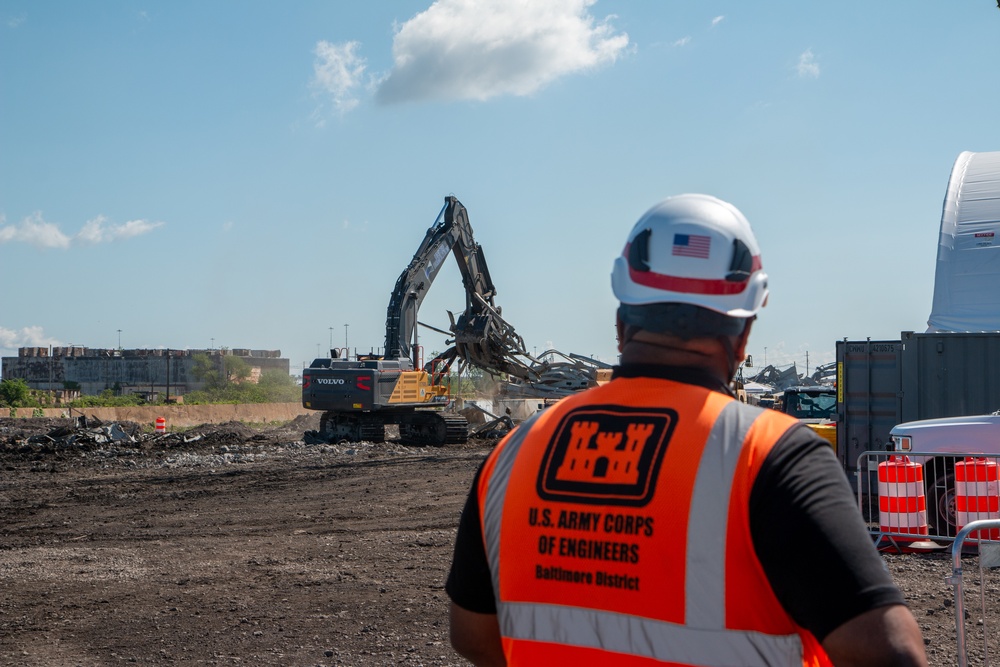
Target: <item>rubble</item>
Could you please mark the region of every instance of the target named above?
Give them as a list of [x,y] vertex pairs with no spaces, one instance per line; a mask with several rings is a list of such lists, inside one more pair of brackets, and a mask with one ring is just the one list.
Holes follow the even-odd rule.
[[513,378],[501,388],[501,394],[510,398],[561,398],[597,385],[604,374],[609,375],[612,365],[587,357],[573,353],[568,354],[552,349],[542,353],[531,367],[533,379],[521,381]]
[[[43,469],[79,462],[85,465],[89,462],[102,467],[148,468],[221,467],[237,464],[248,464],[289,455],[307,458],[318,456],[342,456],[346,457],[414,454],[429,450],[400,442],[398,430],[389,429],[387,442],[335,444],[309,437],[309,427],[318,425],[318,415],[304,415],[287,423],[262,427],[233,421],[219,424],[205,424],[182,431],[155,433],[133,422],[124,421],[103,423],[96,419],[87,420],[36,418],[0,419],[0,469],[12,469],[26,466]],[[491,446],[510,429],[500,425],[488,432],[473,434],[469,447]]]

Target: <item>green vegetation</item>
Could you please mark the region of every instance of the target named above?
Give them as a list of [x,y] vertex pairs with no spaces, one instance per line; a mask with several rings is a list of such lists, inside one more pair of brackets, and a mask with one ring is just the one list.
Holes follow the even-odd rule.
[[106,389],[98,395],[85,395],[68,403],[70,407],[123,407],[147,405],[147,402],[137,395],[128,394],[124,395],[116,395],[114,390],[110,389]]
[[256,383],[248,381],[252,375],[252,368],[244,358],[235,356],[212,357],[207,354],[201,353],[193,356],[192,376],[206,386],[203,390],[190,392],[184,395],[184,404],[194,404],[296,402],[301,400],[300,389],[291,376],[279,370],[264,370]]
[[31,407],[31,390],[26,381],[20,378],[16,378],[0,381],[0,406],[19,407]]
[[[250,375],[248,366],[244,376],[239,364],[234,364],[232,369],[226,369],[226,379],[206,380],[206,388],[201,391],[188,392],[184,397],[185,404],[236,403],[296,402],[301,400],[301,390],[291,376],[279,370],[267,370],[262,373],[257,383],[243,382]],[[245,365],[245,361],[239,358],[233,358]],[[218,378],[219,374],[211,377]]]
[[48,393],[30,388],[25,379],[21,378],[14,378],[0,381],[0,407],[10,408],[9,412],[13,417],[16,408],[35,408],[36,413],[42,408],[52,405],[52,398]]
[[192,358],[193,362],[191,373],[196,380],[205,383],[206,387],[215,388],[221,386],[221,375],[220,371],[216,366],[212,358],[207,354],[194,354]]

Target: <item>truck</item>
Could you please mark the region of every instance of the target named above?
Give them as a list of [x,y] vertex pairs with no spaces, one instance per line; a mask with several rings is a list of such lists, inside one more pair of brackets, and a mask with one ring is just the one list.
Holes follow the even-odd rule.
[[783,393],[781,401],[781,411],[809,424],[821,422],[825,420],[831,420],[835,413],[836,405],[836,392],[833,387],[820,385],[812,386],[798,386],[786,388]]
[[781,411],[797,419],[805,424],[836,449],[836,428],[834,420],[837,401],[835,388],[828,385],[788,386],[781,395],[780,404]]
[[[525,350],[524,342],[504,319],[495,303],[496,291],[481,247],[475,240],[466,208],[454,197],[450,195],[406,268],[399,275],[387,306],[384,352],[380,354],[357,355],[354,359],[333,349],[329,358],[316,358],[302,374],[302,406],[308,409],[322,411],[319,430],[307,434],[310,438],[330,442],[384,441],[386,425],[398,425],[401,438],[408,443],[436,446],[468,440],[468,421],[456,412],[445,410],[452,404],[446,378],[455,359],[495,374],[507,374],[526,379],[537,378],[540,366]],[[457,319],[450,312],[450,334],[455,338],[446,350],[422,366],[417,335],[419,306],[450,253],[458,263],[466,296],[466,307]]]
[[957,533],[954,462],[968,454],[976,454],[993,457],[1000,457],[1000,410],[989,414],[953,417],[912,421],[896,425],[890,432],[892,450],[923,466],[924,489],[929,525],[938,535],[953,536]]

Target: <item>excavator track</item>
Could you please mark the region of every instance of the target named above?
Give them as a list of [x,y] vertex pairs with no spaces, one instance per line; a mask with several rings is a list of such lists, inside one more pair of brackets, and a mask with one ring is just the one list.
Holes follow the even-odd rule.
[[403,444],[426,446],[439,446],[465,443],[468,439],[468,421],[460,415],[429,411],[415,411],[407,414],[378,413],[374,414],[353,414],[347,415],[334,412],[323,413],[319,431],[308,432],[307,436],[318,441],[333,443],[338,442],[383,442],[385,438],[385,424],[398,423]]
[[319,431],[314,434],[327,442],[383,442],[385,438],[385,421],[381,416],[361,415],[344,415],[333,412],[327,412],[322,415]]
[[463,417],[459,415],[439,415],[445,420],[447,429],[446,433],[445,444],[461,444],[468,442],[468,434],[469,426],[467,420]]
[[442,446],[448,444],[465,443],[468,438],[468,423],[465,418],[459,415],[445,414],[439,412],[423,411],[417,411],[400,419],[400,434],[403,444],[408,444],[424,446]]

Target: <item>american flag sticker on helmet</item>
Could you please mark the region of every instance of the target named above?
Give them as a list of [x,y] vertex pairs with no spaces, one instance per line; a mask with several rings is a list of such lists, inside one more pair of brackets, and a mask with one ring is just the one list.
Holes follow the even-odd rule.
[[675,234],[672,249],[672,255],[705,259],[709,259],[710,243],[710,237],[705,235]]

